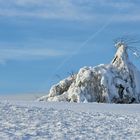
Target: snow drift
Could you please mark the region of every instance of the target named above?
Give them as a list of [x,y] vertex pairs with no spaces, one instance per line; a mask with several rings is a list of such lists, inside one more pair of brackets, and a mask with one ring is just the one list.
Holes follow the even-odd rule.
[[104,64],[99,65],[95,67],[85,67],[81,68],[77,74],[72,75],[65,79],[61,81],[57,84],[53,86],[50,90],[49,94],[38,99],[40,101],[57,101],[80,102],[89,102],[120,103],[140,103],[140,73],[137,69],[129,60],[128,54],[127,51],[128,49],[126,44],[121,42],[120,42],[116,44],[117,50],[117,51],[114,58],[111,63],[106,65]]

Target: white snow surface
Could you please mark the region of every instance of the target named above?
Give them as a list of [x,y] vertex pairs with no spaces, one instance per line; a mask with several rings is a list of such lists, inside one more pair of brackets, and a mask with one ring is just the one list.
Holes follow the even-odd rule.
[[24,101],[0,101],[0,140],[140,140],[140,105],[138,104],[120,105],[122,104],[110,104],[88,103],[74,103],[46,102]]
[[129,60],[127,51],[127,47],[123,44],[118,44],[117,49],[117,51],[114,58],[110,64],[104,65],[106,64],[99,65],[95,67],[85,67],[81,68],[77,74],[72,75],[65,79],[61,81],[57,84],[52,86],[52,87],[49,92],[49,94],[38,99],[40,101],[59,101],[76,102],[80,103],[81,102],[92,102],[113,103],[140,103],[140,73],[137,69]]

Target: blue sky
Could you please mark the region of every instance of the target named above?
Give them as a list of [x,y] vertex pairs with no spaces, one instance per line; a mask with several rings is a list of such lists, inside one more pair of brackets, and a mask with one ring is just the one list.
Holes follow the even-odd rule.
[[[135,35],[139,36],[140,32],[140,7],[139,9],[140,2],[136,0],[96,0],[37,0],[39,1],[32,0],[0,0],[0,94],[14,94],[35,93],[42,92],[47,93],[51,85],[68,76],[71,71],[77,72],[81,66],[94,66],[101,63],[110,63],[115,51],[113,40],[118,37],[125,35]],[[140,70],[140,64],[138,59],[132,58],[132,60]]]

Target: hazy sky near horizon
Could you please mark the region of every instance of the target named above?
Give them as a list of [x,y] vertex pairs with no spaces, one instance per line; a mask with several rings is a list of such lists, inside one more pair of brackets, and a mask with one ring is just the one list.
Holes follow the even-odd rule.
[[[47,93],[51,85],[68,76],[72,71],[77,72],[81,66],[94,66],[103,63],[110,63],[114,55],[115,51],[113,40],[124,35],[140,36],[140,1],[138,0],[98,0],[37,0],[39,1],[31,0],[0,0],[0,94],[18,94],[43,92]],[[140,69],[140,60],[138,59],[132,58],[136,66]]]

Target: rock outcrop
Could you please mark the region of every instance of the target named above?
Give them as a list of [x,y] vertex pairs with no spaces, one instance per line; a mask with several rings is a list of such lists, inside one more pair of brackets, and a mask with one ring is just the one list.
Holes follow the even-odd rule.
[[127,51],[128,50],[127,45],[121,42],[120,42],[116,44],[117,50],[117,51],[114,58],[111,63],[106,65],[104,64],[99,65],[95,67],[84,67],[80,69],[78,73],[67,78],[61,81],[57,84],[53,86],[50,90],[49,94],[38,99],[40,101],[55,101],[80,102],[92,102],[113,103],[140,103],[140,73],[137,69],[129,60],[128,54]]

